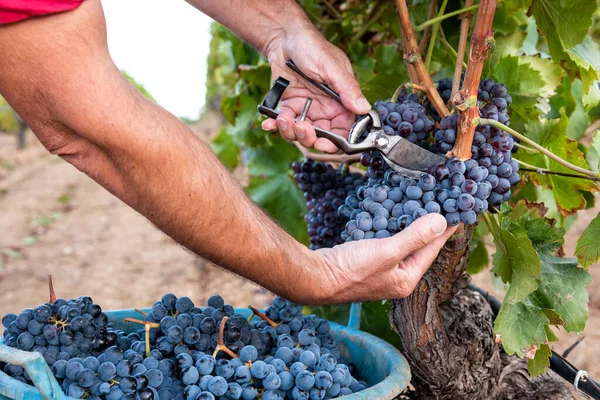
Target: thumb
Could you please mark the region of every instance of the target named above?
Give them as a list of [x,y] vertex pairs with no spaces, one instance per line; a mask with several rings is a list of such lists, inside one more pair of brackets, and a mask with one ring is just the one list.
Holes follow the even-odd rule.
[[436,213],[431,213],[416,220],[407,228],[401,232],[385,240],[390,242],[386,247],[390,249],[393,253],[390,258],[399,259],[403,259],[418,250],[433,242],[445,232],[447,227],[447,222],[444,216]]
[[355,114],[362,115],[367,114],[371,109],[371,105],[362,93],[359,85],[355,78],[349,62],[346,62],[346,67],[336,64],[332,64],[326,71],[327,82],[330,87],[340,95],[343,106]]

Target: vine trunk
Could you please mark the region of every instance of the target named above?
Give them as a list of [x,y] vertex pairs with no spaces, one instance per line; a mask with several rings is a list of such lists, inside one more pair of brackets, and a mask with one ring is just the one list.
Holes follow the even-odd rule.
[[465,288],[469,278],[465,271],[469,255],[469,249],[474,226],[469,226],[460,231],[448,241],[412,294],[407,298],[393,300],[390,315],[390,323],[403,340],[403,353],[410,363],[413,376],[412,383],[416,390],[409,397],[416,399],[432,399],[473,400],[494,399],[498,400],[521,399],[573,399],[568,387],[553,371],[534,379],[529,379],[526,360],[508,356],[494,340],[493,328],[494,316],[487,300],[480,294]]

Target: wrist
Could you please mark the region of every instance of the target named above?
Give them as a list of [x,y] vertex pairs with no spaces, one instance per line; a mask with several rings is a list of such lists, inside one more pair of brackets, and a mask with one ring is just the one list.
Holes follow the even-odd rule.
[[334,296],[333,293],[334,288],[330,279],[332,275],[330,265],[327,258],[318,251],[313,251],[303,246],[304,250],[303,256],[299,258],[300,262],[296,262],[299,269],[298,279],[293,283],[288,295],[292,301],[300,304],[312,306],[317,305],[329,304]]

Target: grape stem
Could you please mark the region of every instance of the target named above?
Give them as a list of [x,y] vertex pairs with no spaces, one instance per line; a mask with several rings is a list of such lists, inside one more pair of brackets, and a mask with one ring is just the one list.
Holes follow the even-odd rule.
[[539,152],[547,156],[562,165],[572,170],[588,176],[596,178],[600,177],[600,174],[575,165],[563,159],[520,133],[509,127],[497,121],[490,119],[479,119],[479,124],[485,126],[491,126],[506,131]]
[[[424,53],[428,42],[431,36],[431,25],[427,25],[424,29],[423,35],[419,44],[419,53],[422,54]],[[437,0],[432,0],[430,6],[428,14],[427,20],[430,20],[434,18],[435,12],[437,8]]]
[[311,159],[315,161],[335,162],[342,163],[342,162],[351,163],[357,162],[361,159],[361,154],[345,155],[347,154],[336,154],[318,153],[312,152],[295,140],[294,142],[292,142],[297,149],[301,152],[304,158]]
[[150,353],[150,329],[153,328],[160,328],[160,324],[154,322],[146,321],[141,320],[133,318],[126,318],[125,317],[124,322],[130,322],[139,324],[144,325],[145,331],[145,347],[146,357],[149,357]]
[[453,17],[457,15],[469,13],[474,10],[478,9],[480,6],[479,4],[475,5],[472,5],[472,1],[469,3],[465,3],[465,7],[461,9],[450,12],[446,14],[440,15],[434,18],[429,19],[425,22],[419,25],[414,28],[415,32],[419,32],[424,30],[428,27],[432,25],[436,24],[446,19]]
[[452,100],[459,114],[457,125],[457,133],[454,148],[448,155],[463,160],[470,159],[472,155],[471,148],[479,114],[477,99],[480,79],[485,61],[494,44],[492,27],[497,4],[497,0],[481,0],[480,6],[471,39],[468,63],[462,88],[454,96]]
[[134,312],[135,311],[139,313],[145,317],[148,313],[137,308],[134,308]]
[[249,309],[257,316],[261,319],[265,321],[274,328],[275,328],[279,325],[263,313],[261,312],[257,309],[252,306],[248,306]]
[[[462,72],[464,61],[464,56],[466,51],[466,47],[470,23],[473,16],[471,12],[467,11],[462,17],[460,32],[459,43],[457,54],[457,58],[455,66],[451,96],[450,98],[452,99],[458,91],[460,86],[460,80]],[[465,8],[469,8],[473,4],[474,0],[466,0],[465,4]],[[446,14],[448,15],[452,13]]]
[[212,355],[214,359],[214,357],[216,357],[219,352],[219,351],[223,351],[233,358],[239,358],[239,356],[227,347],[224,342],[224,330],[226,323],[227,322],[229,318],[225,316],[226,317],[223,317],[220,323],[218,343]]
[[424,87],[428,98],[440,117],[444,117],[449,115],[449,111],[437,91],[436,85],[432,80],[427,71],[423,62],[416,39],[406,0],[396,0],[399,22],[401,30],[403,50],[404,50],[404,60],[409,72],[411,82]]
[[515,146],[528,152],[535,153],[538,151],[534,149],[523,145],[519,143],[515,143]]
[[517,159],[513,157],[516,162],[525,167],[526,168],[520,168],[520,170],[525,171],[537,173],[541,175],[554,175],[582,179],[591,180],[596,182],[600,182],[600,177],[593,177],[585,175],[565,173],[563,172],[553,171],[546,168],[537,167],[524,162]]
[[56,295],[53,286],[52,275],[50,274],[47,275],[48,279],[49,291],[49,295],[50,303],[54,303],[56,300]]
[[[428,73],[429,71],[433,52],[435,45],[436,38],[440,28],[440,22],[438,22],[433,25],[432,36],[430,41],[428,50],[426,58],[425,68]],[[444,12],[448,2],[448,0],[443,0],[438,14],[438,18],[444,15]]]
[[[440,31],[441,33],[440,42],[447,50],[451,52],[455,59],[458,59],[458,55],[457,52],[447,40],[446,40],[443,28],[441,28]],[[467,64],[463,61],[462,62],[462,67],[466,69]],[[464,60],[464,55],[463,58]]]
[[402,92],[403,89],[408,88],[421,91],[425,93],[427,93],[427,89],[423,86],[408,82],[409,83],[404,83],[399,86],[398,87],[395,91],[390,101],[395,103]]
[[496,220],[489,212],[482,213],[482,215],[485,222],[495,241],[505,255],[509,254],[501,238],[501,229]]

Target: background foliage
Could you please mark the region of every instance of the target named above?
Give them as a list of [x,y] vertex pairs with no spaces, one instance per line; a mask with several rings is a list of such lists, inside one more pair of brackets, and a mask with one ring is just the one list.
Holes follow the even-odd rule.
[[[574,259],[562,257],[563,235],[575,219],[578,210],[592,207],[597,186],[594,181],[523,172],[522,182],[514,194],[511,205],[505,205],[499,214],[486,216],[486,224],[480,223],[475,233],[468,270],[472,274],[489,267],[507,284],[508,291],[494,328],[507,353],[530,357],[530,372],[535,375],[546,369],[549,350],[548,343],[557,340],[555,328],[561,327],[568,331],[581,332],[586,323],[588,295],[585,288],[591,281],[587,268],[600,258],[600,244],[596,237],[600,230],[600,217],[595,218],[579,240]],[[600,116],[598,74],[600,67],[598,6],[594,0],[506,0],[499,5],[494,22],[495,48],[485,65],[483,76],[505,83],[513,99],[510,109],[511,127],[573,164],[598,172],[600,157],[600,134],[588,127]],[[228,123],[213,142],[213,149],[229,169],[244,166],[250,175],[249,194],[289,232],[305,243],[304,202],[289,173],[289,164],[302,156],[294,147],[277,136],[262,131],[256,107],[270,87],[270,69],[263,57],[220,25],[214,24],[209,63],[208,105],[219,104]],[[389,98],[396,87],[409,79],[402,57],[399,28],[393,1],[328,1],[307,0],[299,2],[323,35],[347,53],[365,95],[371,101]],[[460,20],[453,17],[443,20],[432,48],[429,70],[435,80],[452,76],[456,59]],[[364,306],[363,327],[398,344],[397,336],[389,330],[384,303]],[[539,153],[519,149],[518,159],[535,166],[563,172],[567,169]],[[411,17],[418,33],[427,19],[430,1],[414,0],[411,4]],[[344,320],[345,308],[319,309],[333,319]],[[483,237],[492,234],[497,250],[491,258],[483,242]],[[463,1],[449,0],[445,12],[449,13],[464,7]]]

